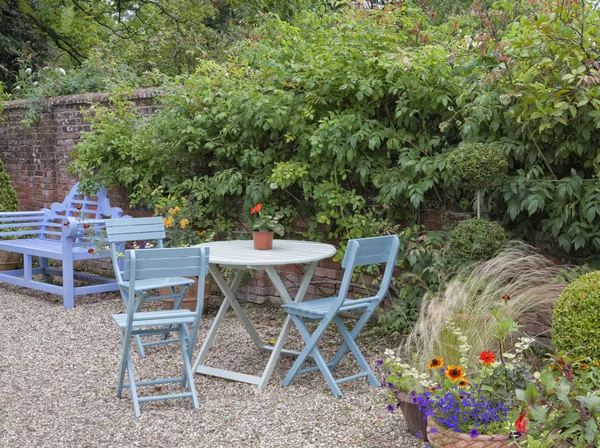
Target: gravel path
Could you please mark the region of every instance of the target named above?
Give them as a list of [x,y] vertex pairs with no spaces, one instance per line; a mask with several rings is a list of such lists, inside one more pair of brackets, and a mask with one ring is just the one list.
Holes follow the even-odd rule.
[[[76,309],[65,310],[58,296],[0,284],[0,335],[2,342],[0,353],[0,447],[347,447],[424,447],[422,443],[407,433],[400,413],[389,414],[385,409],[383,389],[369,387],[365,380],[344,384],[345,399],[335,399],[319,374],[308,374],[295,380],[289,388],[279,386],[291,363],[291,359],[281,358],[267,388],[260,392],[255,386],[199,375],[194,376],[201,408],[193,411],[189,400],[173,400],[141,404],[141,418],[135,420],[128,391],[122,401],[115,396],[120,353],[118,331],[110,317],[111,313],[123,311],[120,299],[115,293],[76,297]],[[249,374],[259,374],[266,364],[267,356],[258,354],[244,330],[232,314],[226,318],[209,357],[209,365],[234,367]],[[133,358],[138,379],[156,378],[156,371],[165,376],[178,376],[181,364],[176,344],[147,348],[147,359]],[[277,336],[283,316],[279,307],[252,304],[245,307],[264,340]],[[358,341],[372,366],[383,354],[386,342],[365,331]],[[208,316],[202,319],[199,341],[193,353],[197,354],[221,300],[212,297]],[[330,354],[338,345],[340,338],[331,332],[323,343],[324,352]],[[341,364],[338,375],[356,371],[355,362],[350,357]],[[300,338],[294,329],[285,347],[298,349]]]

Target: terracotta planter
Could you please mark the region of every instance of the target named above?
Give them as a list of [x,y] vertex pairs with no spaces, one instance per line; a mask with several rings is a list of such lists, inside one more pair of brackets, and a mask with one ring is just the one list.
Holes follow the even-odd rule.
[[13,252],[0,250],[0,271],[17,269],[21,258],[21,254]]
[[[488,435],[480,435],[473,438],[467,433],[457,433],[441,427],[433,418],[427,416],[428,432],[428,436],[431,448],[504,448],[509,446],[511,439],[508,434]],[[438,431],[431,432],[432,429],[436,429]]]
[[[181,307],[192,311],[196,311],[198,288],[197,277],[188,277],[197,281],[188,288],[182,302]],[[208,307],[208,298],[210,297],[213,280],[212,276],[208,274],[205,282],[204,297],[203,308],[202,312],[205,313]],[[174,304],[172,299],[166,299],[164,304],[166,309],[173,309]],[[165,288],[162,288],[158,291],[162,294],[169,294],[169,290]]]
[[396,395],[399,401],[400,407],[407,425],[409,433],[415,436],[419,434],[426,443],[428,441],[427,432],[427,422],[425,414],[419,410],[418,405],[412,402],[410,395],[404,392],[398,392]]
[[253,231],[253,235],[254,249],[259,250],[268,250],[272,249],[273,241],[273,232]]

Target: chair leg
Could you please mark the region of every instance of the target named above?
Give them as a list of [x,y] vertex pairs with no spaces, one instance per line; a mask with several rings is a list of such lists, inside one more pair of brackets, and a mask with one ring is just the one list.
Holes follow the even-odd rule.
[[130,355],[129,340],[125,340],[125,332],[123,332],[121,341],[122,345],[122,354],[119,372],[119,377],[116,397],[121,398],[122,396],[122,392],[124,385],[124,378],[125,372],[127,368],[127,363],[130,362]]
[[183,381],[187,381],[188,388],[191,393],[192,405],[194,409],[199,409],[199,404],[195,387],[193,380],[193,374],[188,349],[186,346],[186,342],[182,323],[179,330],[179,337],[181,350],[184,363]]
[[329,324],[330,320],[323,320],[312,335],[311,335],[300,317],[291,314],[291,317],[306,345],[289,371],[283,381],[283,386],[288,386],[296,375],[300,368],[311,354],[316,363],[332,393],[337,397],[342,398],[343,394],[340,389],[333,376],[329,367],[317,347],[317,343],[320,338]]
[[[373,311],[368,307],[356,323],[351,331],[350,330],[351,339],[354,340],[362,329],[370,317]],[[332,371],[336,366],[337,366],[347,351],[349,347],[345,341],[340,347],[332,359],[329,364]]]
[[344,323],[339,315],[338,315],[333,319],[344,339],[345,343],[350,351],[352,352],[356,359],[363,373],[367,373],[367,377],[371,385],[376,387],[381,385],[376,379],[372,370],[365,359],[356,343],[354,339],[356,335],[352,335],[348,330]]
[[134,414],[136,418],[140,418],[140,410],[137,392],[137,386],[135,381],[133,368],[130,356],[127,362],[127,370],[130,388],[134,410]]

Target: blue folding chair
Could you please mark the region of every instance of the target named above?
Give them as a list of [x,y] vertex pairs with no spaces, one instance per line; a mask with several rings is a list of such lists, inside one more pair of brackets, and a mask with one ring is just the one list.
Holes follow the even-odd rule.
[[[190,397],[194,409],[199,407],[197,396],[193,381],[193,374],[190,361],[196,340],[203,306],[204,288],[204,281],[208,271],[209,249],[204,247],[190,247],[188,248],[161,248],[141,250],[127,250],[124,255],[124,268],[119,286],[128,292],[128,298],[126,304],[126,313],[111,315],[122,332],[122,355],[117,392],[117,397],[121,398],[123,388],[130,388],[131,392],[135,416],[140,417],[140,402]],[[131,358],[130,341],[138,336],[163,335],[177,331],[183,360],[183,371],[180,377],[136,382]],[[144,293],[149,287],[167,283],[169,278],[177,278],[183,276],[198,276],[197,310],[179,309],[160,311],[139,311],[143,303],[155,299]],[[159,385],[167,383],[180,383],[182,388],[187,385],[187,392],[165,395],[138,396],[138,387]],[[191,325],[191,331],[187,332],[187,325]],[[125,371],[129,382],[125,384]]]
[[[150,217],[148,218],[111,219],[106,221],[106,230],[114,271],[124,303],[127,305],[129,294],[129,284],[123,279],[123,256],[125,243],[131,243],[148,248],[163,248],[163,241],[165,237],[165,227],[162,217]],[[174,303],[173,309],[179,309],[186,291],[190,286],[194,284],[194,280],[180,276],[175,278],[160,274],[155,277],[136,282],[137,294],[151,295],[145,300],[157,300],[172,299]],[[174,342],[178,339],[169,339],[167,334],[160,340],[143,341],[139,335],[135,337],[138,352],[141,357],[145,356],[144,346]],[[157,294],[159,289],[170,291],[170,294]],[[186,328],[184,333],[188,336]]]
[[[304,342],[305,346],[284,379],[283,386],[288,386],[296,376],[317,370],[321,371],[326,382],[336,397],[344,397],[338,385],[359,378],[366,377],[372,386],[380,385],[354,340],[374,312],[388,290],[400,244],[397,235],[390,235],[370,238],[354,239],[349,241],[342,265],[345,271],[338,296],[303,302],[283,305],[284,310],[288,313],[296,326]],[[375,296],[361,299],[351,299],[347,297],[354,269],[359,266],[385,263],[385,268],[378,292]],[[329,363],[325,361],[318,348],[317,344],[327,328],[333,321],[343,336],[344,342]],[[361,373],[337,380],[333,376],[332,372],[349,349],[358,362]],[[346,311],[362,311],[362,314],[350,332],[339,314]],[[306,326],[306,322],[321,321],[315,330],[311,335]],[[316,366],[299,370],[310,356],[316,362]]]

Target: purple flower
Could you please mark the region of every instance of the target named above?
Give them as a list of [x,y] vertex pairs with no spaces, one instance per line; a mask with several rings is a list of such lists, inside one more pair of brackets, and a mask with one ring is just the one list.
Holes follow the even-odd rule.
[[424,435],[420,432],[418,432],[415,436],[418,438],[422,438],[423,436]]
[[470,437],[473,438],[478,437],[479,435],[479,431],[475,428],[469,432]]
[[394,407],[393,405],[389,404],[387,405],[387,409],[389,412],[393,412],[395,408]]
[[381,366],[382,365],[384,361],[382,360],[378,360],[377,362],[377,366]]
[[431,428],[430,431],[430,433],[434,434],[438,433],[438,429],[436,428]]
[[388,382],[387,385],[388,388],[393,389],[394,387],[394,383],[390,382]]

